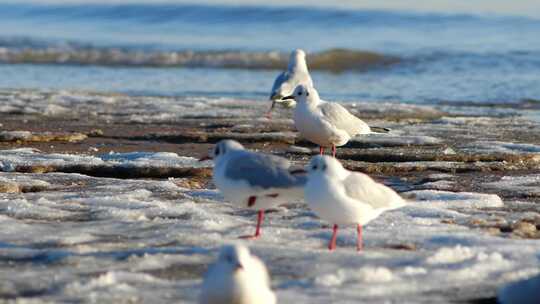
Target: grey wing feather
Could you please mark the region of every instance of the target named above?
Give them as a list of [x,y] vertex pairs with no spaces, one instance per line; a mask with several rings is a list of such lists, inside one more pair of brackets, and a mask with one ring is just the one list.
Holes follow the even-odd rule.
[[278,75],[274,82],[274,83],[271,90],[270,98],[272,98],[277,92],[277,91],[284,82],[288,81],[289,77],[290,74],[286,71]]
[[291,165],[289,161],[285,159],[276,156],[242,151],[231,157],[228,162],[225,175],[230,178],[236,180],[243,180],[247,182],[252,186],[260,187],[265,189],[272,188],[285,188],[300,187],[304,185],[306,181],[306,176],[294,174],[290,173]]
[[349,112],[342,106],[336,103],[325,102],[320,105],[321,112],[325,120],[338,129],[346,131],[349,135],[353,136],[357,134],[365,134],[370,133],[370,127],[364,122]]
[[397,208],[403,205],[404,201],[395,191],[388,187],[375,181],[365,174],[354,172],[349,175],[343,182],[346,194],[350,197],[368,204],[376,209],[380,208],[387,209]]

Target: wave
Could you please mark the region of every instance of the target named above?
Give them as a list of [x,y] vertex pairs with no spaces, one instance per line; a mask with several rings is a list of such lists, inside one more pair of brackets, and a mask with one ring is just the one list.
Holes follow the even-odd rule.
[[[286,68],[289,54],[275,51],[259,52],[231,51],[167,51],[139,50],[116,48],[82,48],[70,46],[62,47],[31,48],[3,47],[0,41],[0,62],[12,64],[54,64],[77,65],[158,67],[197,67],[255,69],[265,69],[269,70]],[[354,70],[365,70],[394,64],[400,61],[398,57],[365,51],[342,49],[332,49],[325,51],[309,54],[307,58],[310,69],[317,70],[337,71]]]

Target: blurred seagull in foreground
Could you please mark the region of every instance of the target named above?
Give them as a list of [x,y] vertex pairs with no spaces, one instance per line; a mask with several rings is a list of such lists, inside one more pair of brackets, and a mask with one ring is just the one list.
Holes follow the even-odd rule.
[[498,303],[503,304],[513,304],[517,303],[522,304],[538,304],[540,301],[540,274],[529,278],[508,283],[499,289],[498,296]]
[[214,183],[227,200],[244,208],[258,210],[258,216],[256,232],[253,236],[246,236],[242,238],[258,238],[261,233],[261,226],[264,216],[264,210],[281,205],[295,199],[303,199],[303,190],[306,180],[306,175],[304,169],[295,169],[288,160],[277,156],[247,151],[241,144],[233,140],[222,140],[216,144],[210,156],[204,157],[200,160],[214,159],[213,178]]
[[327,102],[320,99],[317,91],[313,87],[301,84],[296,87],[292,95],[286,98],[294,98],[297,103],[294,113],[294,122],[296,128],[304,138],[320,146],[320,154],[324,154],[324,147],[331,147],[334,158],[336,154],[336,146],[340,146],[344,145],[353,137],[360,134],[383,133],[389,132],[389,129],[376,127],[371,127],[366,123],[352,114],[346,109],[338,103]]
[[199,300],[200,304],[276,304],[276,297],[270,287],[270,279],[266,268],[263,262],[258,258],[250,254],[248,248],[238,245],[228,245],[222,247],[218,259],[209,269],[205,276]]
[[305,84],[309,86],[313,86],[313,83],[309,73],[305,57],[307,56],[304,51],[300,49],[296,49],[291,53],[288,65],[288,69],[280,74],[278,76],[275,80],[271,91],[270,98],[272,105],[267,113],[267,117],[271,117],[271,113],[276,103],[279,103],[283,105],[287,108],[293,108],[296,104],[294,98],[286,98],[290,96],[298,84]]
[[362,227],[385,211],[405,206],[405,201],[392,189],[382,184],[376,182],[368,176],[362,173],[349,171],[343,167],[339,161],[331,157],[318,155],[312,158],[308,166],[308,179],[305,189],[305,199],[309,207],[321,218],[333,224],[333,234],[328,246],[329,250],[335,250],[338,225],[353,224],[357,225],[357,250],[361,251],[363,246],[362,233]]

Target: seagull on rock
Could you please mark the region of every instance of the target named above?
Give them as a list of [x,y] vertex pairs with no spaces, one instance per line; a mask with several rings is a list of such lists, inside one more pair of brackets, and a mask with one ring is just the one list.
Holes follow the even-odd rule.
[[337,103],[327,102],[320,99],[316,89],[308,85],[301,84],[296,87],[292,95],[285,98],[294,98],[297,103],[294,112],[294,123],[296,128],[304,138],[320,146],[320,154],[324,154],[324,147],[332,147],[332,154],[335,158],[336,150],[336,146],[343,146],[353,137],[360,134],[385,133],[390,132],[387,128],[371,127],[366,123],[352,114],[345,108]]

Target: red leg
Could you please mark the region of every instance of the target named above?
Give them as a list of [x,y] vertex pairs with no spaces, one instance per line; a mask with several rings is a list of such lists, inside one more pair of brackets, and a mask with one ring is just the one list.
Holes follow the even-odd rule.
[[335,159],[336,153],[336,146],[334,145],[332,145],[332,155]]
[[257,222],[256,231],[254,235],[241,236],[240,238],[245,239],[256,239],[260,237],[261,233],[261,225],[264,219],[264,210],[260,210],[258,211]]
[[362,225],[358,224],[357,227],[357,235],[358,233],[357,240],[357,251],[362,251],[363,247],[362,229]]
[[328,246],[328,249],[331,251],[335,249],[336,247],[336,240],[337,236],[338,226],[336,223],[333,227],[333,234]]
[[260,236],[261,232],[261,225],[264,219],[264,210],[259,210],[258,213],[257,222],[256,231],[254,237],[257,238]]
[[324,154],[324,147],[321,146],[319,147],[320,155],[322,155]]
[[273,101],[270,108],[269,109],[266,113],[265,116],[266,118],[271,119],[272,117],[272,111],[275,105],[275,101]]

